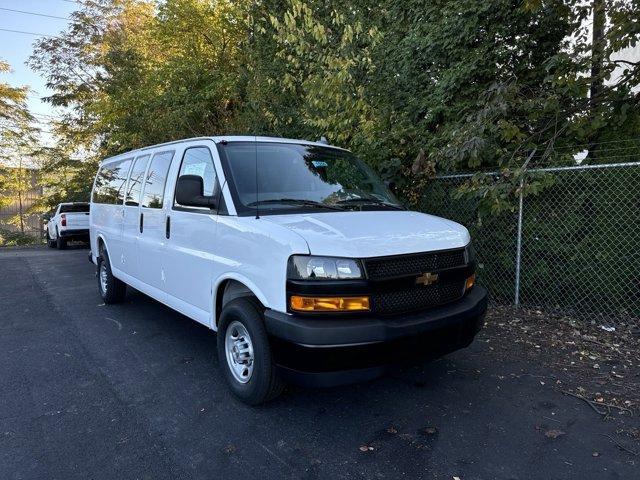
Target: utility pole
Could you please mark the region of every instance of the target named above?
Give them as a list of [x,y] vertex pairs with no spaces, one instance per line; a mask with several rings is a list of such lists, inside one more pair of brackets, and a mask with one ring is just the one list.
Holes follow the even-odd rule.
[[598,96],[601,94],[603,86],[603,68],[605,44],[605,27],[606,21],[605,0],[593,0],[592,50],[591,55],[591,74],[590,97],[590,106],[593,113],[598,100]]
[[[591,74],[590,85],[589,114],[592,119],[595,119],[598,103],[603,92],[604,86],[603,69],[605,46],[605,39],[606,17],[605,0],[592,0],[593,21],[592,28]],[[593,133],[589,146],[589,159],[594,159],[593,150],[595,139]]]

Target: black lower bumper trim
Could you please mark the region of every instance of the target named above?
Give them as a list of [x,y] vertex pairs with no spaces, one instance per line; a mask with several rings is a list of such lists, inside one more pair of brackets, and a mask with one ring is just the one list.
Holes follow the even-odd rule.
[[310,381],[314,384],[328,384],[332,385],[372,378],[392,368],[397,364],[409,364],[416,361],[436,358],[469,345],[483,325],[483,316],[443,328],[389,341],[366,344],[320,348],[314,348],[281,340],[275,337],[271,341],[276,364],[283,368],[288,375],[293,376],[305,377],[303,384]]
[[75,230],[64,230],[59,232],[60,237],[65,238],[87,238],[88,240],[89,234],[89,230],[87,229],[79,229]]
[[268,310],[265,315],[267,329],[270,335],[275,361],[281,373],[286,380],[307,386],[325,387],[370,380],[395,369],[397,364],[406,364],[418,360],[436,358],[469,345],[482,327],[487,306],[487,295],[484,289],[476,287],[458,302],[414,315],[390,318],[332,318],[322,319],[280,314]]

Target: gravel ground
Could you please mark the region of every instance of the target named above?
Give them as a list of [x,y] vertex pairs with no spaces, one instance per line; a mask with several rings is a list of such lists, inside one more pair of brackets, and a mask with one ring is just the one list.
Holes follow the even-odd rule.
[[604,332],[598,325],[579,326],[566,319],[548,318],[536,313],[493,308],[486,328],[470,347],[433,362],[403,368],[393,375],[369,383],[324,390],[288,389],[282,397],[256,409],[237,402],[224,386],[215,357],[215,334],[134,290],[123,305],[103,306],[86,249],[56,250],[35,248],[0,251],[0,479],[58,479],[267,478],[556,479],[611,479],[640,477],[637,338],[633,331]]

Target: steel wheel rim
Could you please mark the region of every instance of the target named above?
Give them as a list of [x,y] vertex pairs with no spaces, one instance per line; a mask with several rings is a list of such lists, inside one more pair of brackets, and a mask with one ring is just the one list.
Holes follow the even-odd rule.
[[103,293],[107,293],[107,271],[105,263],[103,261],[100,267],[100,275],[99,273],[100,281],[100,286]]
[[252,342],[249,333],[243,324],[237,321],[233,321],[227,328],[225,334],[225,350],[227,362],[230,370],[235,380],[243,384],[247,383],[252,377],[254,362],[254,354]]

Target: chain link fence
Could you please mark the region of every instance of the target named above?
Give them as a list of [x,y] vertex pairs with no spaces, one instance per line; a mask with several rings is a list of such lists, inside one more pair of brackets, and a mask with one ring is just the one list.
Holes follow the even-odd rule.
[[515,211],[478,217],[478,200],[454,198],[454,192],[472,176],[464,174],[440,176],[428,185],[425,194],[425,211],[460,222],[469,228],[477,253],[479,282],[487,287],[494,302],[517,305],[581,318],[598,317],[602,321],[640,324],[640,162],[534,169],[528,171],[524,180],[546,175],[551,184],[538,194],[521,196]]

